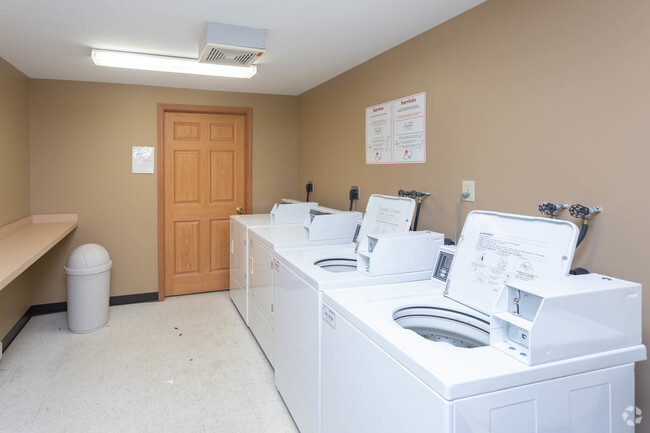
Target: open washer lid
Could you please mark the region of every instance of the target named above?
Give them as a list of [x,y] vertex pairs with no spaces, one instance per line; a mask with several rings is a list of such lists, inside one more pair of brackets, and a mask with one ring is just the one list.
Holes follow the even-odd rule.
[[373,234],[409,232],[415,208],[415,201],[407,197],[399,197],[374,194],[370,196],[359,232],[357,236],[357,247],[366,235]]
[[568,275],[575,250],[579,229],[571,222],[547,218],[533,217],[484,211],[471,211],[466,219],[451,267],[444,294],[454,300],[486,314],[490,313],[499,293],[505,282],[552,278]]
[[354,252],[355,252],[355,258],[329,257],[320,258],[313,264],[331,272],[357,272],[357,266],[356,252],[367,236],[371,234],[396,233],[409,232],[415,207],[415,201],[410,198],[389,196],[374,194],[370,196],[362,222],[358,227],[355,235],[356,241]]

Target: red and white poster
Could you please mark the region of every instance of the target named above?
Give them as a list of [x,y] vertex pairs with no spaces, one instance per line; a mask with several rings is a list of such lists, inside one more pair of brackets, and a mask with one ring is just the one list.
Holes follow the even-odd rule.
[[366,164],[388,164],[392,163],[392,121],[393,115],[392,102],[366,108]]
[[381,164],[422,163],[426,162],[426,93],[420,93],[382,104],[366,108],[366,164]]

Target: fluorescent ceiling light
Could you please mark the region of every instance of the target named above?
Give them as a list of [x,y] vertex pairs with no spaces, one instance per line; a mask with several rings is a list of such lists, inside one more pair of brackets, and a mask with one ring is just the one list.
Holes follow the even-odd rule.
[[91,49],[91,56],[95,65],[131,69],[168,72],[203,75],[227,77],[240,78],[250,78],[256,74],[257,70],[256,65],[245,67],[199,63],[197,59],[164,56],[95,49]]

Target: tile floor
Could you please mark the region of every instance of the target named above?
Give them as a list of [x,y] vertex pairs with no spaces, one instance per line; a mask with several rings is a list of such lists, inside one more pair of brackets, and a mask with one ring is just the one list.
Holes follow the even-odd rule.
[[91,334],[72,334],[66,328],[66,312],[33,317],[0,359],[0,432],[20,433],[97,432],[216,433],[299,433],[274,385],[273,370],[229,298],[228,292],[211,293],[167,298],[164,302],[145,303],[111,307],[108,326]]

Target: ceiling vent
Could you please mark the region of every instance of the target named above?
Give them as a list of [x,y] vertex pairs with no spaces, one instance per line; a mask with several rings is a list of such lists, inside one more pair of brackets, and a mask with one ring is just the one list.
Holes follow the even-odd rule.
[[234,66],[249,66],[257,62],[265,51],[266,30],[225,24],[208,22],[199,45],[199,62],[203,63]]

